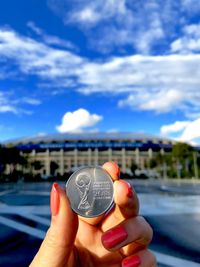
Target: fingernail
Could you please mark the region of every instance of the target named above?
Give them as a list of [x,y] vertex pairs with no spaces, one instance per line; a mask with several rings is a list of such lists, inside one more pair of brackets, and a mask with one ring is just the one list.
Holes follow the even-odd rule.
[[51,213],[54,217],[55,216],[58,214],[60,205],[60,198],[59,187],[58,183],[54,183],[52,187],[50,201]]
[[129,256],[131,257],[125,258],[122,262],[122,267],[137,267],[141,264],[141,260],[139,256],[135,255],[133,256]]
[[106,248],[110,249],[114,247],[119,244],[126,239],[128,235],[124,228],[122,226],[118,226],[108,231],[104,234],[102,236],[102,242]]
[[134,197],[133,196],[133,189],[131,185],[129,185],[131,184],[123,180],[120,181],[124,183],[125,186],[126,184],[127,192],[127,196],[130,198]]

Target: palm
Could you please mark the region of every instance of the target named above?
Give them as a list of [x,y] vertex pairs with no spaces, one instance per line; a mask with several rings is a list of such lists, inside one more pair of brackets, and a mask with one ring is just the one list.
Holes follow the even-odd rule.
[[75,266],[88,267],[94,267],[92,266],[99,267],[109,266],[114,267],[120,267],[121,265],[122,255],[118,252],[112,253],[105,249],[102,245],[101,238],[102,234],[102,230],[101,230],[99,225],[99,227],[95,226],[93,226],[83,221],[79,220],[79,228],[77,236],[75,243],[77,251],[78,257],[76,257],[76,262]]
[[[112,176],[114,183],[114,198],[115,206],[106,216],[102,215],[94,218],[83,218],[77,216],[71,209],[65,190],[60,187],[56,184],[52,187],[51,196],[51,206],[52,216],[51,225],[43,242],[30,267],[41,267],[45,266],[54,267],[102,267],[139,266],[144,267],[156,266],[156,261],[154,256],[146,249],[152,238],[152,230],[144,218],[138,215],[139,205],[137,196],[131,186],[122,180],[118,180],[119,176],[119,168],[115,163],[109,162],[102,167]],[[113,250],[110,253],[109,249]]]
[[[101,217],[92,220],[85,218],[79,219],[78,231],[75,242],[75,246],[77,254],[77,257],[75,257],[75,262],[73,262],[74,265],[70,264],[66,267],[76,266],[85,267],[105,267],[109,266],[114,267],[120,267],[123,258],[127,256],[125,250],[115,250],[115,252],[111,252],[106,249],[102,244],[101,238],[103,233],[125,221],[127,217],[128,218],[134,216],[138,213],[138,204],[136,194],[134,196],[131,201],[127,198],[126,194],[126,190],[123,183],[119,183],[115,182],[115,185],[118,184],[118,189],[115,193],[115,200],[116,204],[114,209],[105,218]],[[122,204],[120,209],[120,207],[118,203]]]

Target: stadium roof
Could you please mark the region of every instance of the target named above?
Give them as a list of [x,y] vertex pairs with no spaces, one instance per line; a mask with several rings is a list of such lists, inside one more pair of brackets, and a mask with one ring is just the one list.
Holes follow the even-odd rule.
[[81,140],[79,141],[98,140],[102,140],[100,141],[107,140],[114,140],[118,141],[122,140],[133,141],[140,140],[145,141],[162,142],[173,143],[173,141],[172,140],[161,137],[159,137],[142,133],[134,133],[128,132],[124,133],[114,132],[110,133],[96,132],[90,133],[92,132],[88,133],[73,133],[57,134],[53,134],[43,135],[31,137],[22,138],[14,140],[10,140],[3,143],[6,145],[10,144],[14,145],[17,144],[38,143],[45,142],[43,143],[55,142],[76,141]]

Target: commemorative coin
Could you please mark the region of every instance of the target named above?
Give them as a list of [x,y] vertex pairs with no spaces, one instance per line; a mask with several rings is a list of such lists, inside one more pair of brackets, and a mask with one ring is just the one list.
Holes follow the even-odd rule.
[[104,213],[110,209],[113,203],[113,183],[112,179],[109,174],[100,167],[83,167],[74,172],[70,177],[66,184],[66,193],[69,199],[71,204],[71,208],[78,214],[85,217],[90,218],[98,216]]

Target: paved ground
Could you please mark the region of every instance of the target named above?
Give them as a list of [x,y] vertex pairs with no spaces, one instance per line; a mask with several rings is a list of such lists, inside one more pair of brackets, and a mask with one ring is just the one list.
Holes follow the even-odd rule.
[[[178,267],[195,267],[200,266],[200,233],[199,229],[200,219],[200,184],[192,183],[171,183],[139,181],[134,181],[134,185],[139,195],[141,206],[141,213],[150,223],[154,230],[154,237],[151,248],[156,255],[160,267],[167,267],[171,266]],[[51,185],[49,183],[25,184],[19,183],[17,184],[0,184],[0,267],[12,267],[17,266],[24,267],[28,265],[39,247],[47,229],[50,221],[49,201],[49,194]]]

